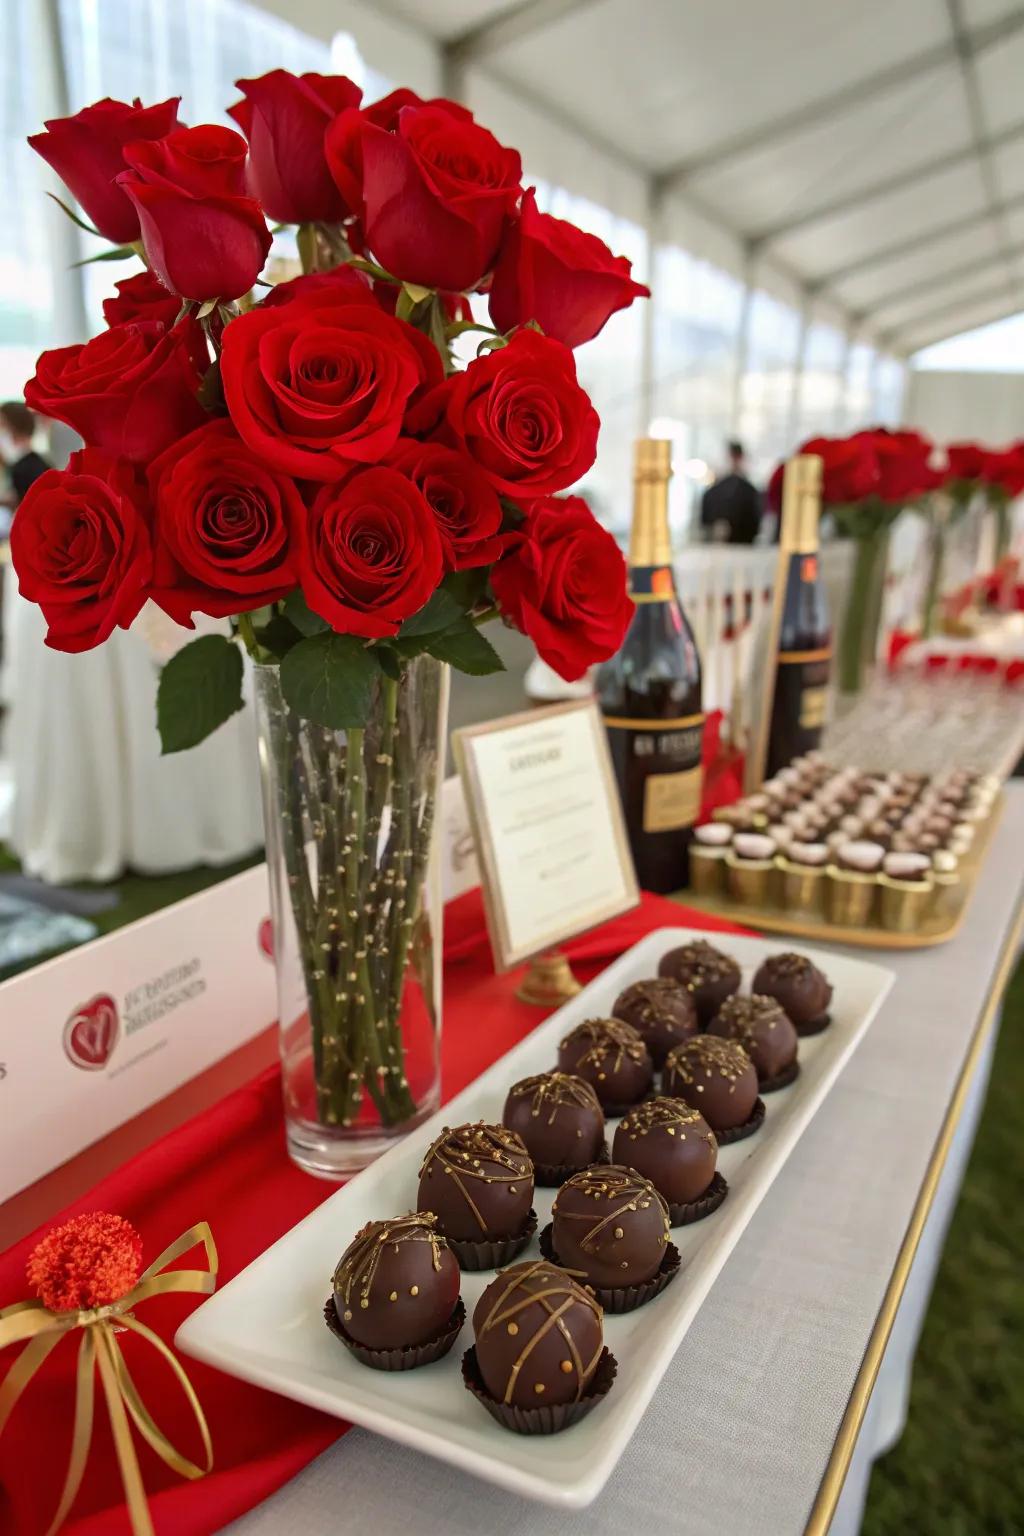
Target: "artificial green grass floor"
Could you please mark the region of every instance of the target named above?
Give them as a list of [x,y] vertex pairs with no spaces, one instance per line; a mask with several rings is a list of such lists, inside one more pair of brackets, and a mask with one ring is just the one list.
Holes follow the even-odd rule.
[[1024,1139],[1020,1105],[1024,1102],[1024,964],[1020,964],[1008,987],[986,1102],[958,1204],[949,1231],[914,1366],[908,1423],[899,1444],[875,1465],[861,1536],[1021,1536],[1024,1531],[1024,1213]]
[[[1020,964],[1008,988],[987,1099],[960,1198],[946,1243],[915,1364],[908,1425],[898,1446],[878,1463],[872,1475],[862,1536],[1024,1536],[1024,1221],[1019,1208],[1024,1185],[1024,1139],[1020,1109],[1024,1099],[1024,963]],[[221,869],[202,868],[158,878],[127,875],[113,885],[122,898],[117,906],[93,919],[105,933],[231,876],[255,862],[258,856]],[[18,867],[0,846],[0,872]]]

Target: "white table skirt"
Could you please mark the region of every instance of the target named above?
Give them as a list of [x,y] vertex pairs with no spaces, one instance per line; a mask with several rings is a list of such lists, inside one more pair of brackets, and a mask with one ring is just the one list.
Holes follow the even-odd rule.
[[[622,1532],[656,1530],[679,1536],[799,1536],[805,1528],[944,1118],[1020,901],[1024,839],[1024,786],[1012,784],[982,879],[959,937],[938,949],[871,954],[898,974],[890,997],[730,1257],[602,1496],[584,1512],[554,1511],[504,1492],[357,1428],[346,1435],[268,1501],[228,1527],[234,1536],[330,1536],[350,1532],[398,1536],[621,1536]],[[983,1099],[990,1050],[979,1064],[903,1299],[832,1526],[833,1536],[852,1536],[858,1527],[872,1459],[897,1438],[904,1419],[910,1364]]]

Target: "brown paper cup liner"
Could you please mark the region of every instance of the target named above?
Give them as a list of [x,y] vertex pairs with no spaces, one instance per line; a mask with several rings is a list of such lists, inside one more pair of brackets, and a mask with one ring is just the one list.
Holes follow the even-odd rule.
[[722,1174],[716,1171],[708,1188],[702,1196],[692,1202],[669,1204],[669,1214],[672,1227],[686,1226],[700,1220],[716,1211],[722,1204],[728,1193],[728,1184]]
[[509,1263],[525,1248],[536,1231],[537,1221],[536,1213],[531,1209],[520,1232],[512,1237],[500,1239],[463,1240],[446,1237],[447,1244],[457,1258],[461,1269],[474,1272],[497,1268]]
[[347,1334],[338,1318],[333,1295],[330,1295],[324,1307],[324,1318],[329,1329],[361,1363],[373,1369],[390,1372],[411,1370],[438,1360],[449,1352],[466,1320],[465,1306],[460,1296],[446,1326],[438,1336],[421,1345],[392,1349],[372,1349],[355,1341]]
[[804,1023],[794,1023],[798,1036],[802,1038],[808,1038],[818,1035],[828,1028],[832,1021],[831,1013],[827,1012],[817,1019]]
[[593,1294],[606,1313],[619,1314],[633,1311],[658,1296],[677,1275],[682,1261],[674,1244],[667,1243],[659,1270],[650,1280],[630,1286],[607,1288],[593,1285],[586,1281],[575,1271],[562,1264],[552,1245],[552,1224],[548,1223],[541,1231],[539,1244],[542,1256],[550,1262],[565,1268]]
[[800,1064],[797,1058],[789,1066],[773,1078],[767,1079],[759,1083],[759,1091],[760,1095],[780,1090],[792,1084],[800,1074]]
[[601,1354],[594,1374],[583,1396],[577,1402],[526,1408],[498,1402],[488,1394],[479,1370],[475,1345],[463,1355],[462,1370],[464,1385],[493,1418],[506,1429],[522,1435],[543,1435],[561,1432],[584,1419],[604,1398],[613,1385],[617,1371],[617,1362],[606,1346]]
[[748,1120],[738,1126],[723,1130],[712,1128],[719,1147],[732,1144],[747,1138],[760,1129],[765,1119],[765,1107],[762,1099],[758,1097]]
[[548,1188],[559,1187],[574,1175],[595,1164],[608,1164],[610,1156],[607,1140],[604,1140],[592,1163],[573,1166],[534,1165],[535,1186]]

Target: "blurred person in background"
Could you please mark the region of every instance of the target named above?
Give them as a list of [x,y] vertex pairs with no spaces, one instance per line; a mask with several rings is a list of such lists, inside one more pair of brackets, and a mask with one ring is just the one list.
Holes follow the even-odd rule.
[[760,529],[762,510],[762,497],[746,475],[744,452],[741,442],[732,440],[727,443],[729,469],[704,493],[701,511],[701,523],[707,537],[713,542],[725,542],[735,544],[753,544]]
[[36,417],[22,401],[7,401],[0,405],[0,458],[11,488],[0,497],[0,516],[0,538],[8,532],[13,513],[31,486],[52,465],[32,447],[36,426]]

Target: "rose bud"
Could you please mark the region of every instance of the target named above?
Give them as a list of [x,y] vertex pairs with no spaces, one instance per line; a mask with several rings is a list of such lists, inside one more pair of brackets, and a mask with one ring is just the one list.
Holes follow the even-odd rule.
[[54,649],[80,653],[105,641],[116,625],[128,629],[146,600],[153,565],[144,486],[134,466],[99,449],[88,448],[72,453],[66,470],[48,470],[34,482],[19,506],[10,534],[11,555],[22,597],[39,605],[48,624],[46,643]]
[[147,269],[115,284],[116,294],[103,300],[102,307],[104,318],[109,327],[136,322],[158,328],[165,333],[177,326],[183,337],[197,373],[201,377],[210,365],[208,345],[201,325],[192,317],[179,318],[182,301],[166,289],[159,280]]
[[423,496],[407,477],[388,467],[358,467],[339,484],[321,487],[299,529],[299,574],[306,603],[338,632],[378,639],[396,634],[402,622],[423,607],[435,590],[443,574],[442,546],[435,520]]
[[425,336],[379,310],[368,290],[359,298],[347,282],[333,287],[323,282],[285,303],[262,306],[235,319],[225,328],[220,366],[227,407],[238,432],[254,451],[268,463],[305,480],[337,480],[356,462],[379,462],[395,447],[409,403],[421,392],[441,382],[443,373],[439,352]]
[[632,279],[630,261],[614,256],[602,240],[567,221],[539,212],[532,188],[524,194],[519,218],[508,229],[494,272],[489,297],[490,314],[496,327],[506,332],[533,320],[546,334],[573,348],[595,337],[613,313],[629,306],[636,297],[650,297],[650,289]]
[[118,184],[137,208],[147,260],[169,291],[196,302],[236,299],[251,288],[259,274],[271,246],[271,236],[258,202],[244,194],[246,144],[239,134],[212,124],[179,129],[158,142],[128,144],[123,155],[130,169],[118,177]]
[[513,213],[520,195],[521,161],[517,152],[505,148],[464,109],[447,101],[403,106],[396,116],[394,132],[378,126],[366,112],[341,114],[324,139],[328,162],[336,181],[360,217],[367,246],[382,266],[402,281],[452,291],[471,289],[492,267],[506,219]]
[[297,76],[277,68],[256,79],[243,79],[235,82],[245,98],[226,110],[242,130],[249,144],[249,183],[268,217],[282,223],[339,222],[350,212],[329,171],[324,152],[324,132],[339,112],[360,106],[362,90],[345,76],[326,76],[310,73]]
[[166,449],[150,466],[149,477],[154,509],[153,599],[178,623],[188,626],[195,611],[218,617],[255,609],[284,597],[297,583],[296,566],[290,543],[292,532],[305,516],[305,508],[293,479],[267,466],[243,443],[228,420],[213,420]]
[[68,424],[84,438],[86,443],[137,462],[145,461],[207,419],[196,395],[202,375],[188,328],[179,325],[166,332],[160,324],[130,323],[112,326],[87,342],[44,352],[38,358],[35,376],[25,384],[25,402],[39,414]]
[[589,398],[577,381],[573,355],[563,344],[529,329],[516,332],[507,346],[496,348],[472,362],[464,372],[451,376],[447,407],[447,422],[450,432],[498,490],[512,496],[542,494],[565,489],[581,478],[595,462],[599,420]]
[[517,543],[492,570],[491,585],[504,616],[533,641],[541,658],[567,681],[576,681],[592,665],[607,659],[619,649],[635,609],[627,593],[626,563],[613,536],[597,522],[583,498],[571,497],[539,500],[526,507],[526,522],[514,537]]
[[100,234],[118,245],[139,240],[139,218],[130,200],[115,180],[125,168],[123,153],[125,144],[164,137],[176,127],[179,98],[175,97],[151,107],[143,107],[137,98],[132,105],[106,98],[70,117],[46,121],[46,132],[28,137],[28,142],[60,177]]

